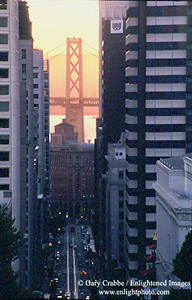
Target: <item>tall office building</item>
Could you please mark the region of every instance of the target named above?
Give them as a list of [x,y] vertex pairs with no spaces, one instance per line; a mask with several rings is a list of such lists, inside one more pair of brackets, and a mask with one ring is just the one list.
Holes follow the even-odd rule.
[[6,195],[5,191],[10,191],[12,200],[12,213],[16,220],[15,224],[17,229],[20,229],[20,91],[19,68],[19,55],[18,48],[19,42],[18,35],[19,37],[18,6],[18,1],[12,1],[10,2],[1,0],[0,3],[0,66],[0,129],[0,178],[1,176],[0,190],[3,191],[2,196],[3,199]]
[[[11,209],[12,215],[15,219],[15,225],[18,231],[21,229],[21,221],[20,208],[21,204],[20,193],[20,179],[21,175],[20,156],[20,88],[19,65],[19,20],[18,1],[5,1],[1,0],[0,3],[0,198],[1,196],[0,202],[5,203],[10,202],[9,204]],[[20,267],[20,260],[16,260],[14,263],[14,268],[17,272]]]
[[20,155],[21,177],[20,181],[21,199],[20,211],[21,217],[21,225],[20,230],[25,236],[25,242],[22,248],[20,262],[20,281],[21,285],[31,288],[33,280],[32,278],[33,268],[33,258],[34,236],[34,232],[33,228],[34,224],[34,200],[36,200],[36,187],[37,177],[35,173],[34,164],[35,153],[34,148],[34,115],[33,92],[33,49],[32,26],[29,16],[28,7],[26,1],[19,1],[19,49],[20,71],[20,86],[21,84],[20,93],[20,128],[21,146]]
[[155,193],[151,185],[156,180],[155,163],[160,158],[182,155],[192,150],[191,101],[192,94],[191,81],[191,72],[192,20],[192,9],[190,1],[129,1],[129,7],[127,11],[126,32],[126,158],[127,162],[126,179],[126,203],[127,207],[126,228],[127,247],[126,251],[127,269],[130,277],[138,277],[141,271],[146,269],[145,257],[149,250],[147,246],[151,244],[156,226],[156,218]]
[[49,200],[50,193],[49,186],[49,143],[49,93],[50,95],[49,86],[49,61],[50,60],[46,59],[44,61],[44,105],[45,121],[45,125],[44,123],[45,129],[45,188],[44,192],[48,203]]
[[[33,289],[37,270],[34,258],[36,254],[35,249],[38,248],[39,255],[42,241],[40,238],[38,246],[35,231],[38,228],[42,228],[43,218],[37,219],[39,198],[37,194],[38,190],[37,185],[38,172],[37,165],[40,150],[38,138],[38,127],[35,121],[35,111],[37,115],[37,107],[34,107],[33,76],[33,43],[31,22],[29,17],[27,1],[14,1],[0,0],[0,179],[0,204],[5,203],[9,204],[10,210],[15,221],[15,227],[24,234],[24,238],[25,242],[21,249],[19,258],[13,264],[14,271],[19,271],[19,281],[22,287]],[[42,82],[42,93],[44,97],[44,87]],[[44,161],[45,155],[41,153],[42,160]],[[45,130],[43,120],[42,131]],[[41,141],[45,143],[44,136]],[[46,118],[46,127],[48,122]],[[45,142],[48,143],[48,138]],[[42,76],[44,75],[42,69]]]
[[103,150],[105,155],[107,152],[107,143],[116,143],[120,138],[121,134],[124,130],[125,124],[125,88],[124,90],[125,82],[125,17],[127,4],[123,1],[102,1],[100,4],[100,113],[103,123]]
[[39,49],[33,49],[33,83],[34,95],[33,93],[34,101],[35,119],[34,123],[36,134],[34,138],[35,142],[35,148],[37,152],[35,160],[37,180],[36,189],[37,187],[37,201],[34,202],[34,209],[35,213],[34,218],[34,270],[40,269],[35,275],[34,278],[34,285],[35,289],[40,290],[43,273],[43,254],[42,250],[44,250],[47,239],[46,234],[48,234],[47,227],[46,218],[48,214],[49,196],[49,189],[47,186],[49,183],[49,118],[49,66],[48,61],[44,61],[43,56],[43,51]]
[[96,186],[95,195],[95,216],[97,225],[94,231],[96,235],[95,237],[99,248],[105,247],[103,242],[105,239],[105,231],[102,229],[105,228],[105,215],[106,211],[105,198],[105,185],[102,178],[102,174],[106,172],[107,168],[107,164],[104,157],[107,153],[107,143],[117,143],[125,127],[125,44],[125,22],[127,2],[123,1],[100,1],[99,4],[100,17],[99,40],[99,56],[100,62],[99,87],[100,109],[100,119],[97,120],[97,135],[95,151],[96,160],[95,167],[95,182]]

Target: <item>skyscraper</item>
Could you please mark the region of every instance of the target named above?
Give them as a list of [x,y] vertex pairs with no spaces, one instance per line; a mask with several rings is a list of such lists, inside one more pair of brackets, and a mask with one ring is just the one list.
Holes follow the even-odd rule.
[[100,242],[104,248],[105,232],[105,215],[106,211],[105,198],[105,185],[102,179],[102,176],[107,170],[105,158],[104,157],[107,153],[107,143],[117,143],[125,127],[125,66],[125,20],[127,3],[124,1],[100,1],[99,4],[100,13],[99,46],[100,72],[99,83],[100,118],[97,122],[97,129],[96,152],[95,177],[96,179],[95,216],[97,220],[96,239],[98,243]]
[[[19,281],[21,286],[32,290],[36,271],[34,261],[35,253],[34,248],[37,247],[40,255],[40,247],[43,242],[43,238],[39,242],[38,246],[35,238],[34,229],[40,227],[39,231],[43,237],[43,213],[41,216],[40,221],[36,218],[39,212],[38,207],[41,198],[36,192],[44,194],[44,187],[45,174],[43,169],[41,180],[37,181],[38,175],[41,172],[36,167],[39,156],[43,162],[48,156],[48,152],[42,154],[42,149],[44,149],[44,144],[48,145],[48,121],[46,115],[46,128],[43,120],[39,130],[36,125],[35,118],[35,111],[37,115],[37,107],[34,107],[33,74],[33,47],[32,28],[28,10],[27,1],[14,1],[0,0],[0,179],[0,203],[9,205],[10,211],[15,221],[15,226],[17,230],[23,233],[25,241],[21,249],[19,258],[13,264],[14,271],[19,271]],[[44,105],[44,90],[43,55],[42,57],[42,82],[41,87],[43,98],[42,102]],[[45,111],[45,107],[41,106],[40,114],[43,118]],[[41,131],[40,135],[41,141],[41,152],[39,148],[40,141],[38,139],[40,129]],[[42,188],[38,190],[37,185],[41,183]],[[48,74],[48,67],[45,72]],[[47,92],[45,97],[49,97]],[[41,165],[45,169],[45,164]]]
[[32,283],[33,256],[34,238],[33,240],[34,209],[33,211],[34,204],[34,200],[36,193],[36,185],[37,177],[34,168],[34,158],[35,154],[34,149],[34,115],[33,92],[33,49],[32,26],[29,15],[27,2],[23,1],[19,1],[19,43],[20,77],[20,138],[21,142],[20,149],[20,164],[21,170],[20,189],[21,193],[20,204],[20,230],[25,236],[25,242],[22,248],[20,260],[20,282],[22,286],[31,287]]
[[156,180],[155,163],[160,158],[183,155],[187,152],[191,152],[192,147],[191,122],[191,67],[191,19],[191,1],[129,1],[129,7],[127,11],[126,34],[126,158],[127,162],[126,179],[127,214],[126,218],[127,268],[130,277],[138,277],[141,271],[146,268],[145,257],[149,252],[147,246],[151,244],[156,226],[156,218],[155,193],[151,185]]

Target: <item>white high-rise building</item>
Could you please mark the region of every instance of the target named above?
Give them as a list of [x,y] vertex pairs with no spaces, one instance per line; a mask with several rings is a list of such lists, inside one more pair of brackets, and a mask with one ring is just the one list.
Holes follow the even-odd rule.
[[18,5],[18,1],[1,1],[0,2],[0,174],[1,182],[0,180],[1,202],[6,202],[7,191],[11,192],[12,206],[12,214],[15,219],[15,225],[18,230],[20,229],[20,88],[19,65],[19,24]]
[[175,259],[176,255],[180,250],[187,234],[192,230],[192,158],[192,154],[187,154],[189,155],[162,159],[157,162],[157,180],[154,186],[156,192],[157,214],[157,248],[156,252],[157,256],[156,261],[157,281],[163,281],[166,279],[176,280],[173,274],[173,259]]
[[[19,279],[22,287],[32,289],[40,284],[43,270],[43,259],[40,263],[37,258],[37,252],[40,258],[44,235],[43,224],[43,205],[45,182],[45,174],[48,183],[49,176],[48,167],[49,145],[48,134],[49,130],[48,115],[48,105],[49,101],[48,86],[48,63],[46,70],[47,83],[45,87],[44,84],[43,54],[41,50],[33,50],[33,44],[31,22],[29,17],[27,1],[0,0],[0,204],[8,204],[15,222],[16,229],[24,234],[25,242],[21,249],[21,255],[13,264],[14,271],[19,271]],[[44,115],[45,113],[44,101],[46,101],[46,125]],[[44,99],[44,88],[47,90],[46,93],[46,99]],[[38,265],[42,270],[42,272],[37,272]],[[38,73],[38,78],[34,78],[36,73]],[[45,153],[45,142],[46,144],[46,156]],[[46,163],[46,174],[45,171],[45,161]]]

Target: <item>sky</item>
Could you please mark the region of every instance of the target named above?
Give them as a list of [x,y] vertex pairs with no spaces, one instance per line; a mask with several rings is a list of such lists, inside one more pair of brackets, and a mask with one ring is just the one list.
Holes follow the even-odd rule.
[[[83,58],[83,67],[84,71],[83,86],[83,93],[85,97],[98,97],[98,82],[99,66],[97,57],[98,53],[99,25],[99,15],[98,0],[28,0],[30,20],[32,21],[32,29],[34,42],[33,44],[34,48],[42,49],[45,57],[47,57],[47,53],[50,60],[50,96],[65,96],[66,55],[63,53],[58,56],[55,55],[66,49],[66,41],[67,37],[71,37],[82,38],[83,48],[95,54],[93,55],[89,55],[84,51]],[[60,107],[51,107],[50,112],[50,121],[51,131],[53,131],[53,126],[61,122],[64,112]],[[85,118],[85,134],[86,140],[91,139],[92,142],[95,137],[95,120],[91,116]],[[90,115],[98,115],[98,108],[84,108],[84,113]],[[92,47],[91,49],[85,43]]]
[[38,48],[43,49],[44,53],[45,54],[51,51],[51,50],[65,42],[67,37],[72,37],[74,36],[78,38],[80,37],[88,44],[94,48],[98,48],[98,34],[99,27],[98,12],[98,0],[28,0],[30,18],[33,24],[33,29],[34,47]]

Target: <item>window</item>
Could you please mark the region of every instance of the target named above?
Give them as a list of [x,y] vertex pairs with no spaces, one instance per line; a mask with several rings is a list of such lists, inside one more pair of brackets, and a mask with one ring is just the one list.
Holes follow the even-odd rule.
[[124,195],[124,191],[123,190],[119,190],[119,197],[123,197]]
[[7,0],[0,0],[0,10],[7,10]]
[[48,73],[45,73],[44,75],[44,79],[46,80],[50,79],[48,77]]
[[36,78],[37,79],[39,74],[37,73],[33,73],[33,78]]
[[34,89],[38,89],[39,85],[38,87],[38,84],[34,84],[33,87]]
[[9,135],[0,135],[0,144],[9,144]]
[[8,52],[1,52],[0,50],[0,61],[8,61]]
[[8,22],[8,18],[6,17],[0,17],[0,27],[7,27]]
[[9,168],[0,168],[0,177],[9,177]]
[[0,95],[8,95],[9,93],[9,86],[7,85],[0,85]]
[[123,179],[123,171],[119,171],[119,179]]
[[49,86],[48,82],[45,82],[44,84],[44,88],[47,89],[49,88]]
[[5,151],[7,152],[3,151],[5,152],[0,152],[0,161],[9,161],[9,152]]
[[22,74],[26,74],[26,64],[22,64]]
[[8,44],[8,34],[0,34],[0,44]]
[[5,68],[0,68],[0,78],[8,78],[9,74],[9,70]]
[[7,184],[0,184],[0,190],[9,190],[9,185]]
[[9,119],[0,119],[0,128],[9,128]]
[[26,49],[22,49],[22,59],[26,59]]
[[121,219],[121,221],[124,217],[124,213],[123,212],[119,212],[119,219]]
[[0,102],[0,112],[8,112],[9,110],[9,102]]
[[124,208],[124,202],[123,201],[119,201],[119,208],[122,209]]
[[38,99],[39,98],[39,94],[34,94],[34,99]]

